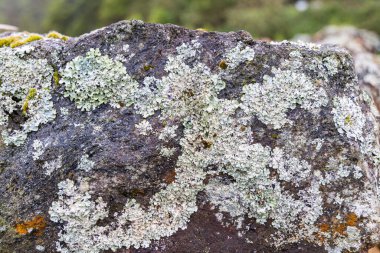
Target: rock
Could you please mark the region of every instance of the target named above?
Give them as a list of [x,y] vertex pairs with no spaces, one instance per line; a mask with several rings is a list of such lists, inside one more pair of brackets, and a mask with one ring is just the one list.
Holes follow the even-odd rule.
[[308,44],[265,42],[254,41],[246,32],[226,33],[193,31],[172,25],[145,24],[140,21],[123,21],[76,38],[39,36],[20,33],[3,35],[0,41],[8,41],[0,50],[0,119],[2,135],[0,154],[0,252],[297,252],[362,252],[379,242],[379,167],[378,125],[373,116],[371,99],[359,90],[351,56],[346,51],[336,47]]
[[4,24],[0,24],[0,32],[5,32],[9,31],[13,32],[18,31],[18,28],[15,26]]

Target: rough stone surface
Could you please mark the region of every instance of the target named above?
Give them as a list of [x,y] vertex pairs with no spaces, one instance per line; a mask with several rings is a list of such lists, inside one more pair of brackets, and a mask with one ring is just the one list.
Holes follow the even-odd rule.
[[344,26],[340,27],[334,26],[329,26],[311,36],[302,36],[295,39],[301,39],[308,42],[323,44],[334,44],[345,48],[349,51],[353,58],[356,72],[358,77],[359,85],[371,95],[379,112],[380,110],[380,58],[379,54],[380,50],[380,37],[375,33],[365,30],[349,26]]
[[[123,21],[67,41],[44,37],[14,48],[5,46],[0,48],[0,122],[2,137],[0,152],[0,252],[283,252],[364,252],[379,242],[380,234],[379,174],[380,154],[378,143],[378,125],[374,119],[372,101],[359,89],[351,58],[345,50],[334,47],[284,42],[255,42],[246,32],[224,33],[193,31],[171,25],[145,24],[139,21]],[[12,34],[28,41],[26,34]],[[5,33],[0,39],[11,35]]]

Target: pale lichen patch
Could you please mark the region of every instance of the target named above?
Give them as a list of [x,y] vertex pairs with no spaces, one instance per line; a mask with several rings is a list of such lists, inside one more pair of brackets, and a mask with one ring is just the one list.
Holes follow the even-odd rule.
[[328,75],[332,76],[338,73],[339,71],[339,67],[341,64],[339,59],[336,55],[333,55],[323,58],[323,65],[327,70]]
[[173,126],[169,126],[169,125],[164,127],[159,136],[160,141],[161,140],[165,140],[172,139],[176,137],[176,131],[178,128],[179,127],[175,125]]
[[[1,131],[4,143],[8,145],[11,144],[18,146],[25,142],[28,133],[35,131],[43,124],[45,124],[55,119],[56,113],[51,100],[52,97],[50,93],[51,79],[53,73],[53,69],[48,63],[46,59],[24,59],[17,55],[18,51],[7,48],[0,48],[0,62],[3,62],[0,66],[0,126],[7,126],[9,119],[9,115],[17,111],[23,111],[26,118],[25,122],[20,124],[21,129],[9,129]],[[33,99],[28,99],[28,95],[33,88],[34,92]]]
[[46,161],[43,165],[43,169],[45,170],[45,175],[49,176],[52,175],[53,172],[62,167],[62,156],[59,156],[55,159],[50,161]]
[[143,135],[147,135],[153,130],[152,125],[148,122],[150,121],[144,120],[143,119],[140,123],[135,126],[139,133],[139,134]]
[[271,166],[276,169],[279,175],[279,179],[289,182],[293,182],[297,186],[303,181],[310,179],[311,173],[311,165],[304,161],[294,157],[290,157],[289,155],[284,154],[283,150],[278,148],[274,148],[272,152],[273,157],[272,159]]
[[358,141],[364,141],[363,130],[366,122],[366,118],[360,107],[350,98],[345,96],[343,97],[336,97],[334,100],[334,107],[332,111],[335,125],[339,133],[346,136],[350,139]]
[[65,89],[64,96],[68,97],[76,103],[77,107],[83,110],[90,110],[95,108],[102,104],[109,103],[116,107],[120,107],[119,103],[123,103],[126,107],[133,103],[133,96],[138,86],[137,82],[132,79],[127,73],[125,68],[121,62],[113,60],[106,55],[101,55],[99,49],[92,49],[85,54],[85,56],[78,56],[66,65],[66,66],[60,73],[62,78],[60,79],[59,83],[65,85]]
[[243,87],[242,108],[248,115],[257,115],[259,120],[266,124],[271,126],[275,129],[279,129],[286,124],[293,124],[287,117],[286,114],[290,109],[294,109],[298,104],[302,108],[311,111],[327,104],[328,100],[326,92],[323,88],[319,88],[315,86],[313,81],[306,75],[304,73],[293,70],[284,70],[273,68],[272,70],[273,76],[265,76],[262,84],[259,83],[249,84]]
[[78,170],[82,170],[88,172],[92,170],[95,165],[95,162],[91,161],[88,154],[84,154],[80,159],[80,161],[77,168]]
[[255,56],[255,52],[253,48],[250,47],[245,45],[241,42],[239,42],[236,46],[228,51],[225,55],[226,67],[230,69],[234,69],[242,63],[253,60]]
[[38,160],[40,157],[44,152],[44,143],[43,145],[42,141],[38,140],[34,140],[32,147],[33,145],[33,160]]
[[162,147],[160,151],[160,155],[161,155],[165,157],[169,157],[168,158],[172,156],[173,156],[176,151],[176,148],[174,148]]

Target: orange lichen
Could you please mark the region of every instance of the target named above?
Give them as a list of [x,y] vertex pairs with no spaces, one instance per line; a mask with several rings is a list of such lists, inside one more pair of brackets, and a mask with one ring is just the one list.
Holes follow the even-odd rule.
[[316,239],[320,241],[320,243],[324,243],[324,242],[326,239],[324,236],[319,233],[316,234]]
[[346,215],[346,220],[345,218],[347,226],[356,226],[358,222],[358,218],[356,214],[354,213],[350,213]]
[[45,218],[39,215],[28,221],[22,222],[18,224],[16,224],[15,229],[17,234],[21,235],[25,235],[34,231],[35,231],[36,235],[42,235],[46,227],[46,223]]
[[320,231],[323,232],[328,232],[330,230],[330,226],[327,224],[321,224],[320,227]]
[[335,217],[332,217],[328,223],[323,223],[319,225],[319,231],[321,231],[317,233],[317,238],[321,240],[325,240],[322,234],[320,233],[327,233],[333,236],[337,236],[338,233],[340,237],[341,236],[347,236],[347,227],[350,226],[356,226],[358,223],[358,216],[354,213],[349,213],[345,215],[345,220],[343,221],[340,220]]
[[370,249],[369,249],[368,253],[380,253],[380,247],[378,246],[376,246],[374,247]]
[[342,235],[345,235],[346,234],[346,230],[347,228],[346,224],[340,223],[341,224],[337,224],[334,228],[334,232],[338,233]]

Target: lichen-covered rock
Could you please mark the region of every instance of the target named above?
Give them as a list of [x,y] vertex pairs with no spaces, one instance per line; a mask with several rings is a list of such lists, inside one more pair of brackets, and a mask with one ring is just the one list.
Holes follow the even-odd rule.
[[361,88],[365,90],[372,96],[376,106],[380,112],[380,56],[378,55],[380,51],[380,37],[373,32],[349,26],[343,26],[339,27],[335,26],[329,26],[311,36],[302,36],[298,39],[302,39],[305,41],[323,44],[331,44],[338,45],[347,49],[353,57],[355,68]]
[[0,50],[0,124],[2,135],[0,154],[0,252],[314,252],[362,252],[380,242],[380,209],[378,125],[371,111],[371,101],[359,89],[350,56],[344,49],[308,44],[255,42],[246,32],[228,33],[193,31],[171,25],[145,24],[139,21],[124,21],[79,37],[66,40],[45,36],[14,48],[4,45]]

